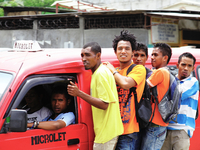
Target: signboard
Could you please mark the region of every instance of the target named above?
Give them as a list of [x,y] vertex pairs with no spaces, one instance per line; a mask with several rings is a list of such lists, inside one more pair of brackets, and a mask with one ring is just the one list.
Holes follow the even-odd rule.
[[20,41],[16,41],[13,46],[13,50],[17,50],[32,51],[36,51],[41,50],[41,48],[38,43],[37,41],[27,40],[18,40]]
[[152,43],[156,43],[160,42],[165,43],[178,44],[179,42],[179,38],[178,25],[178,21],[174,19],[165,18],[151,17],[151,29]]

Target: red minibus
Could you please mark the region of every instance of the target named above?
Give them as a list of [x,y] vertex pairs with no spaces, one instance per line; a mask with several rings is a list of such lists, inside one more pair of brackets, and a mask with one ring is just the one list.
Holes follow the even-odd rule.
[[[29,90],[35,86],[40,85],[43,87],[43,92],[45,96],[43,100],[43,104],[48,107],[50,103],[49,98],[52,87],[59,82],[67,85],[67,80],[73,80],[81,90],[89,94],[90,90],[91,71],[85,70],[81,60],[81,48],[65,49],[59,49],[55,48],[49,49],[42,49],[37,46],[35,48],[30,41],[26,42],[20,42],[12,49],[0,52],[0,79],[1,83],[0,88],[0,149],[3,150],[11,149],[20,150],[27,150],[47,149],[88,150],[92,150],[94,137],[91,107],[87,102],[78,97],[73,97],[71,108],[75,115],[75,123],[61,129],[52,131],[40,129],[26,130],[26,111],[22,110],[21,107],[25,102],[24,97]],[[171,60],[168,66],[177,73],[176,64],[178,60],[178,56],[185,51],[189,51],[196,56],[197,61],[195,65],[195,70],[193,74],[199,81],[200,71],[200,54],[199,50],[194,50],[190,48],[174,48]],[[102,61],[110,61],[115,67],[120,66],[112,48],[102,48]],[[191,140],[190,150],[196,150],[199,148],[198,143],[198,134],[200,134],[200,120],[199,117],[196,121],[196,129]],[[149,50],[149,58],[146,65],[147,67],[151,68],[151,64],[150,60],[151,50]]]

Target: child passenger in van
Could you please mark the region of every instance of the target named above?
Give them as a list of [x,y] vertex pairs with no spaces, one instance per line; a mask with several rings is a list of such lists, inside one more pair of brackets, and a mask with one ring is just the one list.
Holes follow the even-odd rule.
[[68,112],[68,107],[71,101],[71,97],[66,90],[67,89],[63,86],[59,86],[55,87],[52,93],[51,100],[51,105],[53,110],[53,114],[49,117],[47,117],[41,122],[37,121],[37,120],[32,123],[28,123],[27,126],[29,128],[38,128],[48,130],[56,130],[67,126],[73,123],[75,123],[75,114],[74,116],[73,112]]

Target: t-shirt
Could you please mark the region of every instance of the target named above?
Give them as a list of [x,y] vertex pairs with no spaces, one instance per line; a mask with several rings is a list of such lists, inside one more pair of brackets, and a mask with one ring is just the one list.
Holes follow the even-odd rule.
[[180,81],[180,88],[182,93],[181,98],[181,103],[176,120],[178,122],[176,123],[172,121],[169,124],[167,128],[169,130],[181,130],[181,129],[185,130],[189,137],[191,138],[195,129],[195,120],[198,103],[199,89],[199,83],[197,79],[194,77],[190,76]]
[[[132,95],[125,107],[124,107],[127,100],[130,89],[127,90],[123,89],[118,86],[117,87],[119,99],[119,103],[120,107],[121,117],[123,123],[124,129],[124,133],[122,134],[129,134],[135,132],[139,132],[139,125],[136,119],[135,108],[135,102],[133,93]],[[133,78],[137,84],[136,86],[137,98],[138,102],[139,102],[142,96],[145,84],[146,76],[146,71],[144,66],[140,65],[136,65],[128,75],[125,74],[127,74],[127,70],[133,63],[121,70],[117,69],[119,73],[123,76],[127,76]]]
[[67,127],[68,125],[73,124],[75,123],[75,114],[74,116],[73,112],[69,112],[67,113],[61,113],[54,119],[48,117],[42,120],[43,121],[54,121],[61,120],[65,122]]
[[[156,86],[157,84],[158,101],[159,102],[160,102],[167,91],[169,87],[170,79],[169,71],[165,68],[160,68],[158,69],[153,71],[152,75],[147,79],[147,83],[152,87]],[[158,107],[157,105],[155,111],[154,116],[152,122],[155,124],[162,126],[167,126],[168,124],[169,123],[165,123],[162,118],[159,112]],[[155,104],[156,103],[152,103],[152,110],[154,110]]]
[[[41,109],[33,113],[29,114],[27,114],[27,122],[30,123],[31,123],[37,120],[38,121],[42,121],[44,118],[49,117],[52,115],[52,111],[45,107],[42,107]],[[29,110],[28,108],[27,111]]]
[[123,132],[123,127],[120,115],[120,112],[118,98],[116,84],[114,77],[108,68],[102,64],[95,70],[95,71],[92,75],[90,90],[91,93],[90,93],[92,97],[98,98],[107,103],[109,103],[107,109],[105,110],[100,109],[93,106],[92,107],[93,120],[94,126],[95,138],[94,142],[97,143],[104,143],[109,141],[115,137],[121,135]]

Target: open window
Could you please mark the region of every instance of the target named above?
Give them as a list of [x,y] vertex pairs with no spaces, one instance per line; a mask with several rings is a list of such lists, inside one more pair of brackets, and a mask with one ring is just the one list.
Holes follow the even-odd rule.
[[[34,75],[27,78],[21,85],[17,91],[8,108],[4,116],[5,118],[9,116],[12,109],[25,109],[26,104],[25,97],[27,93],[27,92],[35,87],[40,87],[41,92],[43,95],[42,101],[42,105],[50,109],[51,109],[51,100],[50,102],[51,97],[51,93],[53,89],[56,85],[65,85],[67,91],[67,84],[69,84],[69,81],[75,82],[76,80],[76,75],[74,74],[66,74],[58,75],[52,74],[54,75]],[[77,123],[78,118],[78,114],[76,97],[71,97],[71,101],[68,107],[69,111],[73,112],[75,116],[75,123]]]

